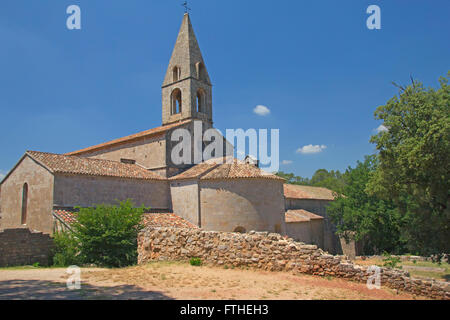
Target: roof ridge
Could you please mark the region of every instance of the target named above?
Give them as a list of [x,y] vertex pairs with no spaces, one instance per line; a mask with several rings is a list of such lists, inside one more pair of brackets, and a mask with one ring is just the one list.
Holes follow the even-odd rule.
[[27,151],[25,154],[52,173],[74,174],[111,177],[119,177],[135,179],[154,180],[158,180],[162,181],[167,179],[150,170],[144,168],[136,164],[125,163],[118,161],[92,158],[77,156],[71,156],[63,154],[35,151]]
[[80,159],[91,161],[97,161],[106,162],[119,163],[123,165],[137,166],[145,170],[148,170],[145,168],[137,164],[125,163],[118,161],[106,159],[102,159],[86,157],[79,156],[73,155],[61,154],[48,152],[32,151],[26,151],[28,154],[28,152],[32,152],[44,154],[53,155],[71,158]]
[[[272,173],[270,173],[262,169],[251,164],[246,163],[235,158],[231,163],[227,162],[221,164],[206,174],[202,178],[203,180],[232,179],[265,179],[286,180]],[[247,172],[244,171],[247,170]]]
[[170,129],[189,123],[193,119],[189,119],[181,121],[163,125],[136,133],[106,141],[98,144],[74,151],[63,154],[69,156],[76,155],[91,152],[110,146],[127,142],[136,139],[140,139],[144,138],[148,135],[156,134],[162,133]]
[[294,186],[303,187],[309,188],[324,189],[332,191],[331,189],[325,187],[319,186],[313,186],[305,185],[293,184],[287,183]]

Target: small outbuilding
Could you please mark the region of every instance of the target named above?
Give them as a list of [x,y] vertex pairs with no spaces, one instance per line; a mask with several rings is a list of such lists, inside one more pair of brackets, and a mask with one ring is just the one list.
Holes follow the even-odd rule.
[[[285,205],[287,212],[294,212],[291,210],[303,210],[303,214],[311,214],[322,217],[321,223],[323,232],[321,233],[314,232],[314,237],[318,243],[322,243],[320,247],[329,252],[335,254],[342,253],[342,250],[339,237],[335,234],[336,228],[330,219],[327,213],[327,207],[331,202],[335,200],[335,195],[332,190],[325,188],[299,185],[285,184],[284,187],[284,191]],[[298,230],[301,227],[296,227],[297,231],[294,232],[292,227],[287,229],[292,231],[292,235],[288,230],[288,236],[295,238]],[[318,230],[318,226],[315,226],[314,230]],[[318,237],[323,237],[323,240],[319,240]]]
[[314,244],[323,249],[324,232],[324,228],[323,224],[324,218],[321,216],[317,215],[305,210],[300,209],[298,210],[290,210],[286,211],[286,231],[289,236],[295,240],[298,241],[310,244]]

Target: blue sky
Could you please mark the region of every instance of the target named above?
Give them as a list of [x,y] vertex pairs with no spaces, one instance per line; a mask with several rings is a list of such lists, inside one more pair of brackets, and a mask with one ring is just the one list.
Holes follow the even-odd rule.
[[[279,1],[193,0],[189,3],[192,21],[213,85],[213,107],[215,126],[224,132],[226,128],[280,128],[280,159],[292,163],[281,166],[281,170],[309,177],[319,168],[344,170],[375,150],[368,140],[379,125],[373,118],[374,110],[398,92],[391,82],[408,83],[410,75],[430,86],[437,87],[438,77],[450,71],[449,0],[372,1],[354,0]],[[79,1],[51,0],[29,1],[2,0],[0,6],[0,144],[1,148],[0,175],[10,170],[24,152],[30,150],[64,153],[155,127],[161,125],[161,86],[183,15],[182,1],[174,0],[87,0]],[[82,30],[67,30],[66,25],[66,8],[72,4],[80,5],[82,12]],[[366,26],[366,7],[375,3],[381,7],[382,30],[368,30]],[[257,105],[267,106],[271,113],[262,117],[253,112]],[[306,151],[321,151],[313,154],[298,153],[298,149],[306,146]]]

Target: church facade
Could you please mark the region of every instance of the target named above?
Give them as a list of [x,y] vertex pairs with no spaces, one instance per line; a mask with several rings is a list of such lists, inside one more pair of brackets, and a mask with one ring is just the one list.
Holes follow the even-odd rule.
[[[335,252],[332,232],[323,226],[329,222],[325,212],[319,204],[317,212],[311,207],[309,211],[294,201],[304,199],[327,203],[333,199],[330,190],[326,199],[315,199],[314,193],[297,186],[287,190],[283,179],[275,175],[266,173],[255,164],[231,158],[232,154],[226,153],[227,161],[208,161],[194,165],[173,163],[171,155],[176,143],[171,139],[173,131],[181,128],[186,129],[193,138],[196,124],[200,122],[203,131],[213,128],[212,85],[188,14],[185,14],[162,86],[162,126],[80,150],[62,154],[27,151],[0,184],[0,229],[23,227],[51,234],[55,229],[55,212],[70,211],[76,206],[89,207],[101,204],[115,204],[119,200],[132,199],[135,205],[149,207],[154,212],[173,213],[195,226],[208,230],[242,232],[253,230],[274,232],[290,236],[298,240],[316,244],[331,252]],[[228,151],[228,142],[223,138],[224,149]]]

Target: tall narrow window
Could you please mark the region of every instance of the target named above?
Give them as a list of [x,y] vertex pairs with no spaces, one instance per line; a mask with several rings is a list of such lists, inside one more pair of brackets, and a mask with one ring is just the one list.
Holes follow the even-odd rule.
[[205,68],[203,64],[204,63],[199,62],[196,64],[197,78],[200,80],[204,80],[206,79],[205,72]]
[[172,114],[177,114],[182,112],[182,94],[180,89],[178,88],[172,92],[171,99],[171,103],[172,111],[171,109]]
[[26,182],[23,186],[22,199],[22,207],[21,220],[21,224],[24,225],[26,224],[27,220],[27,213],[28,195],[28,185]]
[[176,65],[173,69],[173,81],[175,82],[180,80],[181,69],[177,66]]
[[205,113],[206,112],[205,107],[205,95],[202,89],[199,89],[197,92],[197,112],[201,112]]

